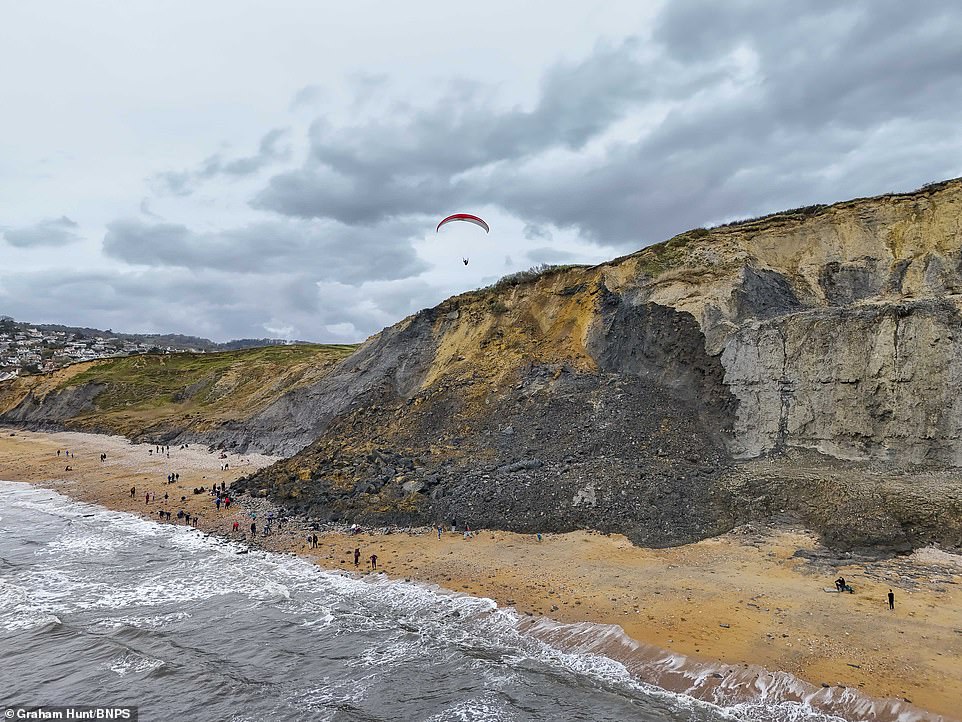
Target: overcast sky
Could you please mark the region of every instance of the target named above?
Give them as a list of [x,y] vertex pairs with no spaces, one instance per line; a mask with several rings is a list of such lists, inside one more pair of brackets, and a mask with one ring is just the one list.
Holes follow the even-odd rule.
[[[962,3],[873,0],[869,2],[615,1],[353,2],[209,0],[0,1],[0,313],[35,322],[59,322],[138,332],[179,332],[224,339],[269,336],[337,342],[357,341],[423,307],[537,263],[600,262],[692,228],[802,205],[915,188],[962,172]],[[453,212],[475,212],[490,222],[490,236],[471,224],[451,224],[435,234],[436,221]]]

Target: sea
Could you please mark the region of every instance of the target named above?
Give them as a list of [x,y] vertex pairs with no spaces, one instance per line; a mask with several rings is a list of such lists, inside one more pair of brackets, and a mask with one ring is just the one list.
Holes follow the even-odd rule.
[[137,705],[140,720],[469,721],[663,721],[768,720],[775,722],[850,719],[924,719],[904,710],[883,707],[837,692],[833,711],[824,690],[810,688],[784,675],[693,664],[676,655],[636,645],[613,626],[561,623],[522,615],[489,599],[466,596],[419,583],[327,571],[295,556],[268,552],[182,526],[160,523],[73,500],[47,489],[0,480],[0,705]]

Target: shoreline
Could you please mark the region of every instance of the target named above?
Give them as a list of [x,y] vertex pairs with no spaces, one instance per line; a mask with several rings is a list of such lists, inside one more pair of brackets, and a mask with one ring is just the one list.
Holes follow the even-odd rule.
[[[631,640],[644,648],[646,675],[657,671],[650,663],[660,650],[667,660],[675,652],[710,679],[721,669],[733,679],[767,670],[784,672],[808,683],[815,691],[854,690],[874,699],[901,699],[934,715],[958,715],[962,691],[962,557],[927,548],[909,556],[874,561],[832,557],[805,530],[748,528],[682,547],[651,549],[634,547],[623,537],[590,532],[545,535],[540,543],[534,536],[481,530],[470,539],[446,530],[440,540],[432,529],[348,535],[318,530],[318,549],[308,548],[305,528],[289,526],[255,543],[268,550],[294,553],[330,570],[354,571],[353,548],[360,547],[363,561],[377,553],[379,570],[394,578],[430,583],[456,592],[490,598],[530,619],[536,634],[555,634],[541,616],[565,624],[619,625],[625,641],[611,647],[631,669]],[[164,492],[170,496],[166,508],[201,513],[199,529],[239,541],[247,537],[230,531],[234,519],[247,531],[250,521],[243,507],[217,512],[208,494],[192,494],[195,487],[226,483],[276,460],[268,456],[229,453],[226,460],[200,446],[171,449],[171,458],[146,453],[155,446],[130,444],[126,439],[74,432],[49,433],[0,428],[0,478],[50,488],[72,498],[157,519]],[[857,589],[854,595],[825,592],[840,573]],[[890,587],[896,592],[896,609],[888,610],[885,595]],[[182,474],[178,484],[164,483],[170,472]],[[76,457],[56,457],[56,449],[75,451]],[[144,503],[147,490],[159,495],[158,502]]]

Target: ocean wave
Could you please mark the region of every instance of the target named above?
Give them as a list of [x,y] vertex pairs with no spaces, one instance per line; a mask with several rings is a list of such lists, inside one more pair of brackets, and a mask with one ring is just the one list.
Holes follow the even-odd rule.
[[139,654],[128,650],[118,655],[108,662],[105,667],[119,676],[125,676],[131,674],[137,674],[148,673],[159,668],[165,664],[164,660],[154,658]]
[[[16,582],[0,578],[0,628],[15,629],[60,622],[62,616],[82,612],[89,628],[134,628],[156,634],[174,627],[173,645],[191,640],[193,624],[213,623],[230,636],[232,622],[247,624],[248,638],[235,641],[235,651],[246,660],[266,644],[278,644],[265,659],[282,666],[301,664],[296,654],[316,636],[326,644],[344,637],[342,669],[355,671],[350,681],[331,677],[324,686],[286,690],[292,701],[319,711],[315,718],[324,718],[331,706],[361,704],[370,685],[363,681],[393,671],[466,669],[489,690],[447,703],[432,719],[511,720],[519,718],[501,693],[526,684],[532,676],[567,689],[597,689],[625,700],[652,700],[691,719],[716,719],[809,722],[843,719],[879,722],[919,722],[939,719],[898,700],[873,700],[850,688],[816,688],[785,673],[701,662],[629,639],[618,625],[564,624],[499,607],[493,600],[456,593],[432,585],[391,580],[383,575],[357,575],[320,569],[305,559],[254,549],[243,555],[244,545],[176,525],[167,525],[71,501],[60,495],[26,486],[15,491],[8,508],[15,515],[49,514],[71,522],[70,529],[45,548],[30,569],[4,568],[3,574],[16,576]],[[165,665],[162,659],[127,650],[111,658],[106,667],[117,675],[148,674]],[[271,630],[272,639],[259,641],[260,630]],[[195,652],[206,661],[210,653],[200,648]]]

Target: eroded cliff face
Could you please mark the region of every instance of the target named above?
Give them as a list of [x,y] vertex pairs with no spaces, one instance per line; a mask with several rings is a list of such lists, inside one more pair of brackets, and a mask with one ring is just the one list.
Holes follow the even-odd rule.
[[[626,533],[635,541],[654,546],[700,539],[761,516],[793,512],[838,544],[901,544],[962,541],[962,501],[940,481],[923,483],[908,504],[904,485],[877,481],[871,464],[888,471],[962,467],[959,342],[962,271],[962,179],[908,193],[801,209],[712,230],[698,229],[600,266],[559,268],[452,298],[382,331],[345,358],[333,359],[245,413],[222,416],[216,424],[167,432],[239,449],[257,449],[294,456],[238,484],[322,518],[406,524],[461,519],[473,525],[535,531],[589,527]],[[85,386],[42,396],[62,400],[56,418],[94,418],[98,379],[91,376]],[[825,463],[855,464],[821,481],[810,459],[803,479],[786,460],[816,451]],[[6,410],[3,420],[43,418],[35,396]],[[947,494],[954,500],[934,516],[925,510]],[[862,473],[861,487],[844,486]],[[774,458],[784,473],[770,474]],[[878,498],[886,507],[869,515]]]
[[962,420],[955,390],[958,380],[959,291],[962,281],[962,182],[952,180],[914,193],[851,201],[824,208],[807,209],[708,231],[689,232],[659,247],[630,256],[608,275],[617,291],[690,313],[699,321],[709,353],[718,357],[737,412],[727,447],[739,459],[795,447],[813,449],[840,458],[901,464],[929,463],[956,466],[962,464],[959,430]]
[[[942,538],[919,520],[918,506],[892,504],[882,525],[864,514],[874,497],[896,499],[870,481],[823,516],[792,500],[793,474],[762,480],[745,460],[809,449],[846,462],[883,463],[890,467],[962,465],[962,410],[957,399],[959,314],[955,291],[962,286],[962,182],[952,181],[915,192],[806,209],[712,230],[696,230],[598,267],[557,269],[530,280],[461,295],[381,333],[338,369],[363,389],[302,453],[240,484],[253,493],[267,493],[323,518],[404,523],[468,517],[475,524],[527,530],[562,530],[586,526],[627,533],[633,540],[650,545],[678,543],[717,533],[761,514],[796,512],[823,530],[851,529],[851,540],[895,544]],[[818,493],[838,495],[841,485],[825,482]],[[407,333],[402,360],[394,337]]]
[[721,356],[727,385],[738,400],[737,419],[729,446],[737,456],[747,458],[789,447],[806,447],[841,459],[876,460],[903,467],[911,464],[962,465],[962,404],[958,391],[962,377],[960,354],[962,319],[955,299],[884,303],[809,311],[744,325],[728,339]]

